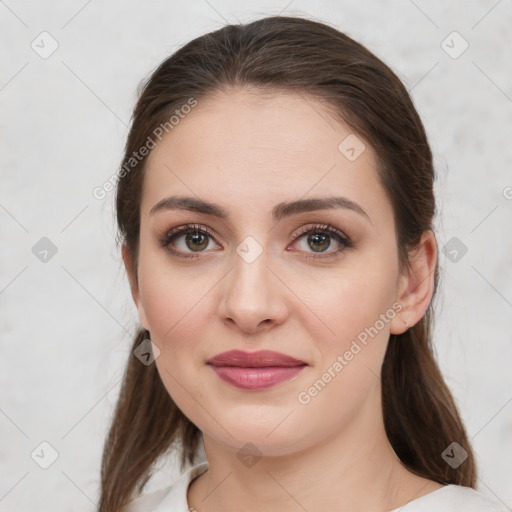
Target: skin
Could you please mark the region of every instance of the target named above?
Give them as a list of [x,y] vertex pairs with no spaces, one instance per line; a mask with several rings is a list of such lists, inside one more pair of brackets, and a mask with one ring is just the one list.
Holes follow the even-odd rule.
[[[165,387],[181,410],[202,432],[209,470],[192,482],[188,490],[188,504],[199,512],[238,511],[282,510],[389,511],[442,486],[410,473],[400,462],[386,438],[382,416],[380,371],[390,333],[398,334],[421,319],[431,302],[437,247],[433,232],[425,232],[417,248],[410,255],[412,271],[400,274],[392,206],[377,177],[376,156],[369,144],[356,161],[349,161],[337,148],[353,129],[329,117],[328,111],[314,99],[280,91],[264,96],[254,91],[237,89],[205,99],[162,140],[148,157],[143,193],[137,278],[126,247],[123,255],[140,321],[161,353],[155,361]],[[292,379],[265,390],[242,390],[222,381],[206,363],[210,357],[230,349],[252,351],[271,349],[305,361],[309,365]],[[402,308],[310,402],[304,405],[297,400],[350,346],[357,336],[397,303]],[[345,208],[300,213],[275,222],[271,215],[272,208],[283,201],[342,195],[359,204],[369,218]],[[226,220],[202,213],[173,209],[150,213],[151,208],[170,195],[186,195],[217,203],[230,212]],[[181,235],[170,246],[196,258],[184,258],[169,253],[158,241],[172,228],[189,223],[209,227],[215,235],[199,251]],[[354,243],[334,256],[316,260],[307,257],[334,253],[340,245],[334,238],[320,248],[305,235],[296,240],[298,228],[330,223]],[[248,235],[254,238],[264,251],[250,264],[235,251]],[[247,468],[236,455],[247,442],[257,447],[258,462]]]

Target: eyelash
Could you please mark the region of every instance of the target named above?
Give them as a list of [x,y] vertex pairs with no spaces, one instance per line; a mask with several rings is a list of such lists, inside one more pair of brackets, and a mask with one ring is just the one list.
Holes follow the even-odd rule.
[[[354,248],[354,246],[350,239],[334,227],[328,224],[318,224],[301,228],[294,238],[293,243],[306,235],[313,234],[328,234],[340,244],[339,248],[333,251],[324,254],[320,253],[306,253],[305,259],[318,260],[336,257],[346,249]],[[180,236],[191,233],[208,235],[215,241],[215,235],[210,228],[196,224],[187,224],[173,229],[163,235],[159,241],[160,245],[166,250],[175,256],[194,259],[200,257],[200,253],[205,251],[198,251],[195,253],[183,253],[170,248],[168,245]]]

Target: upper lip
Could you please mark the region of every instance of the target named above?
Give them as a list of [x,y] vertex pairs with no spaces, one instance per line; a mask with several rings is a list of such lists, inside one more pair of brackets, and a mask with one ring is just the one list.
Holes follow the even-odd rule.
[[230,350],[232,351],[223,352],[209,359],[206,363],[215,366],[257,367],[288,367],[306,365],[305,362],[282,353],[268,350],[263,350],[251,353],[238,350]]

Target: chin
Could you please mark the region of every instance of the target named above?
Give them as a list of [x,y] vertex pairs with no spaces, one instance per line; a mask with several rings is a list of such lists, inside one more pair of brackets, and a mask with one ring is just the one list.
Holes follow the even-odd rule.
[[300,431],[299,425],[291,422],[287,425],[279,424],[287,414],[283,414],[279,420],[264,422],[259,419],[259,424],[249,421],[230,421],[228,429],[230,435],[216,424],[213,429],[208,429],[207,437],[212,437],[214,442],[221,444],[240,455],[242,453],[249,453],[258,456],[284,456],[299,451],[299,447],[304,448],[303,444],[305,439],[311,439],[310,435]]

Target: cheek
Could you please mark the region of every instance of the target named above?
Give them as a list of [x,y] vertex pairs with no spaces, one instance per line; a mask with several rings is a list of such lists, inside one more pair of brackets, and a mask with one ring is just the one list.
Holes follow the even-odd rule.
[[162,249],[151,249],[146,247],[141,253],[139,261],[139,286],[142,303],[148,321],[152,336],[158,344],[167,345],[168,339],[176,340],[187,336],[187,332],[197,330],[197,318],[204,318],[202,311],[205,303],[204,299],[208,290],[215,285],[215,276],[210,276],[206,273],[202,273],[189,269],[170,264],[169,258]]
[[[317,338],[317,346],[321,354],[318,370],[320,374],[327,371],[332,375],[336,373],[336,379],[346,392],[352,390],[356,395],[361,387],[366,387],[373,376],[379,375],[389,336],[390,323],[396,312],[389,305],[389,301],[383,300],[383,296],[377,293],[365,292],[360,288],[351,289],[343,287],[329,305],[322,308],[326,323],[335,334],[329,337]],[[329,381],[329,375],[324,378]]]
[[203,343],[207,338],[212,326],[211,317],[214,305],[212,301],[213,294],[207,291],[213,290],[218,277],[204,273],[169,265],[165,256],[149,252],[141,256],[139,264],[139,286],[144,309],[153,343],[159,348],[160,354],[156,361],[160,373],[168,391],[173,397],[180,393],[180,384],[193,382],[204,362]]
[[389,330],[389,324],[396,312],[392,307],[396,293],[395,277],[390,264],[387,269],[385,264],[377,264],[374,260],[373,267],[369,265],[361,265],[360,269],[352,269],[348,272],[341,272],[320,278],[315,278],[314,287],[303,288],[301,293],[310,309],[320,318],[326,327],[324,336],[319,339],[320,343],[324,339],[327,351],[338,351],[347,349],[348,345],[361,334],[360,338],[364,340],[364,333],[374,326],[385,335]]
[[298,391],[296,399],[304,415],[311,419],[311,429],[317,416],[324,418],[323,428],[328,432],[333,432],[356,416],[371,395],[373,400],[377,400],[380,394],[376,389],[379,385],[379,376],[389,337],[390,323],[397,313],[393,305],[393,288],[390,279],[383,279],[381,274],[378,282],[374,273],[339,281],[339,286],[330,285],[322,294],[310,296],[312,307],[335,334],[314,337],[319,354],[314,371]]
[[[209,325],[208,318],[211,312],[205,308],[209,308],[208,298],[205,293],[211,286],[201,286],[198,278],[189,280],[178,274],[173,277],[158,272],[158,276],[147,276],[144,285],[144,305],[152,339],[161,352],[155,362],[165,388],[182,413],[193,421],[201,417],[202,410],[198,404],[208,403],[208,397],[204,395],[202,388],[199,383],[204,357],[201,347],[208,334]],[[208,429],[208,424],[201,423],[202,429]]]

